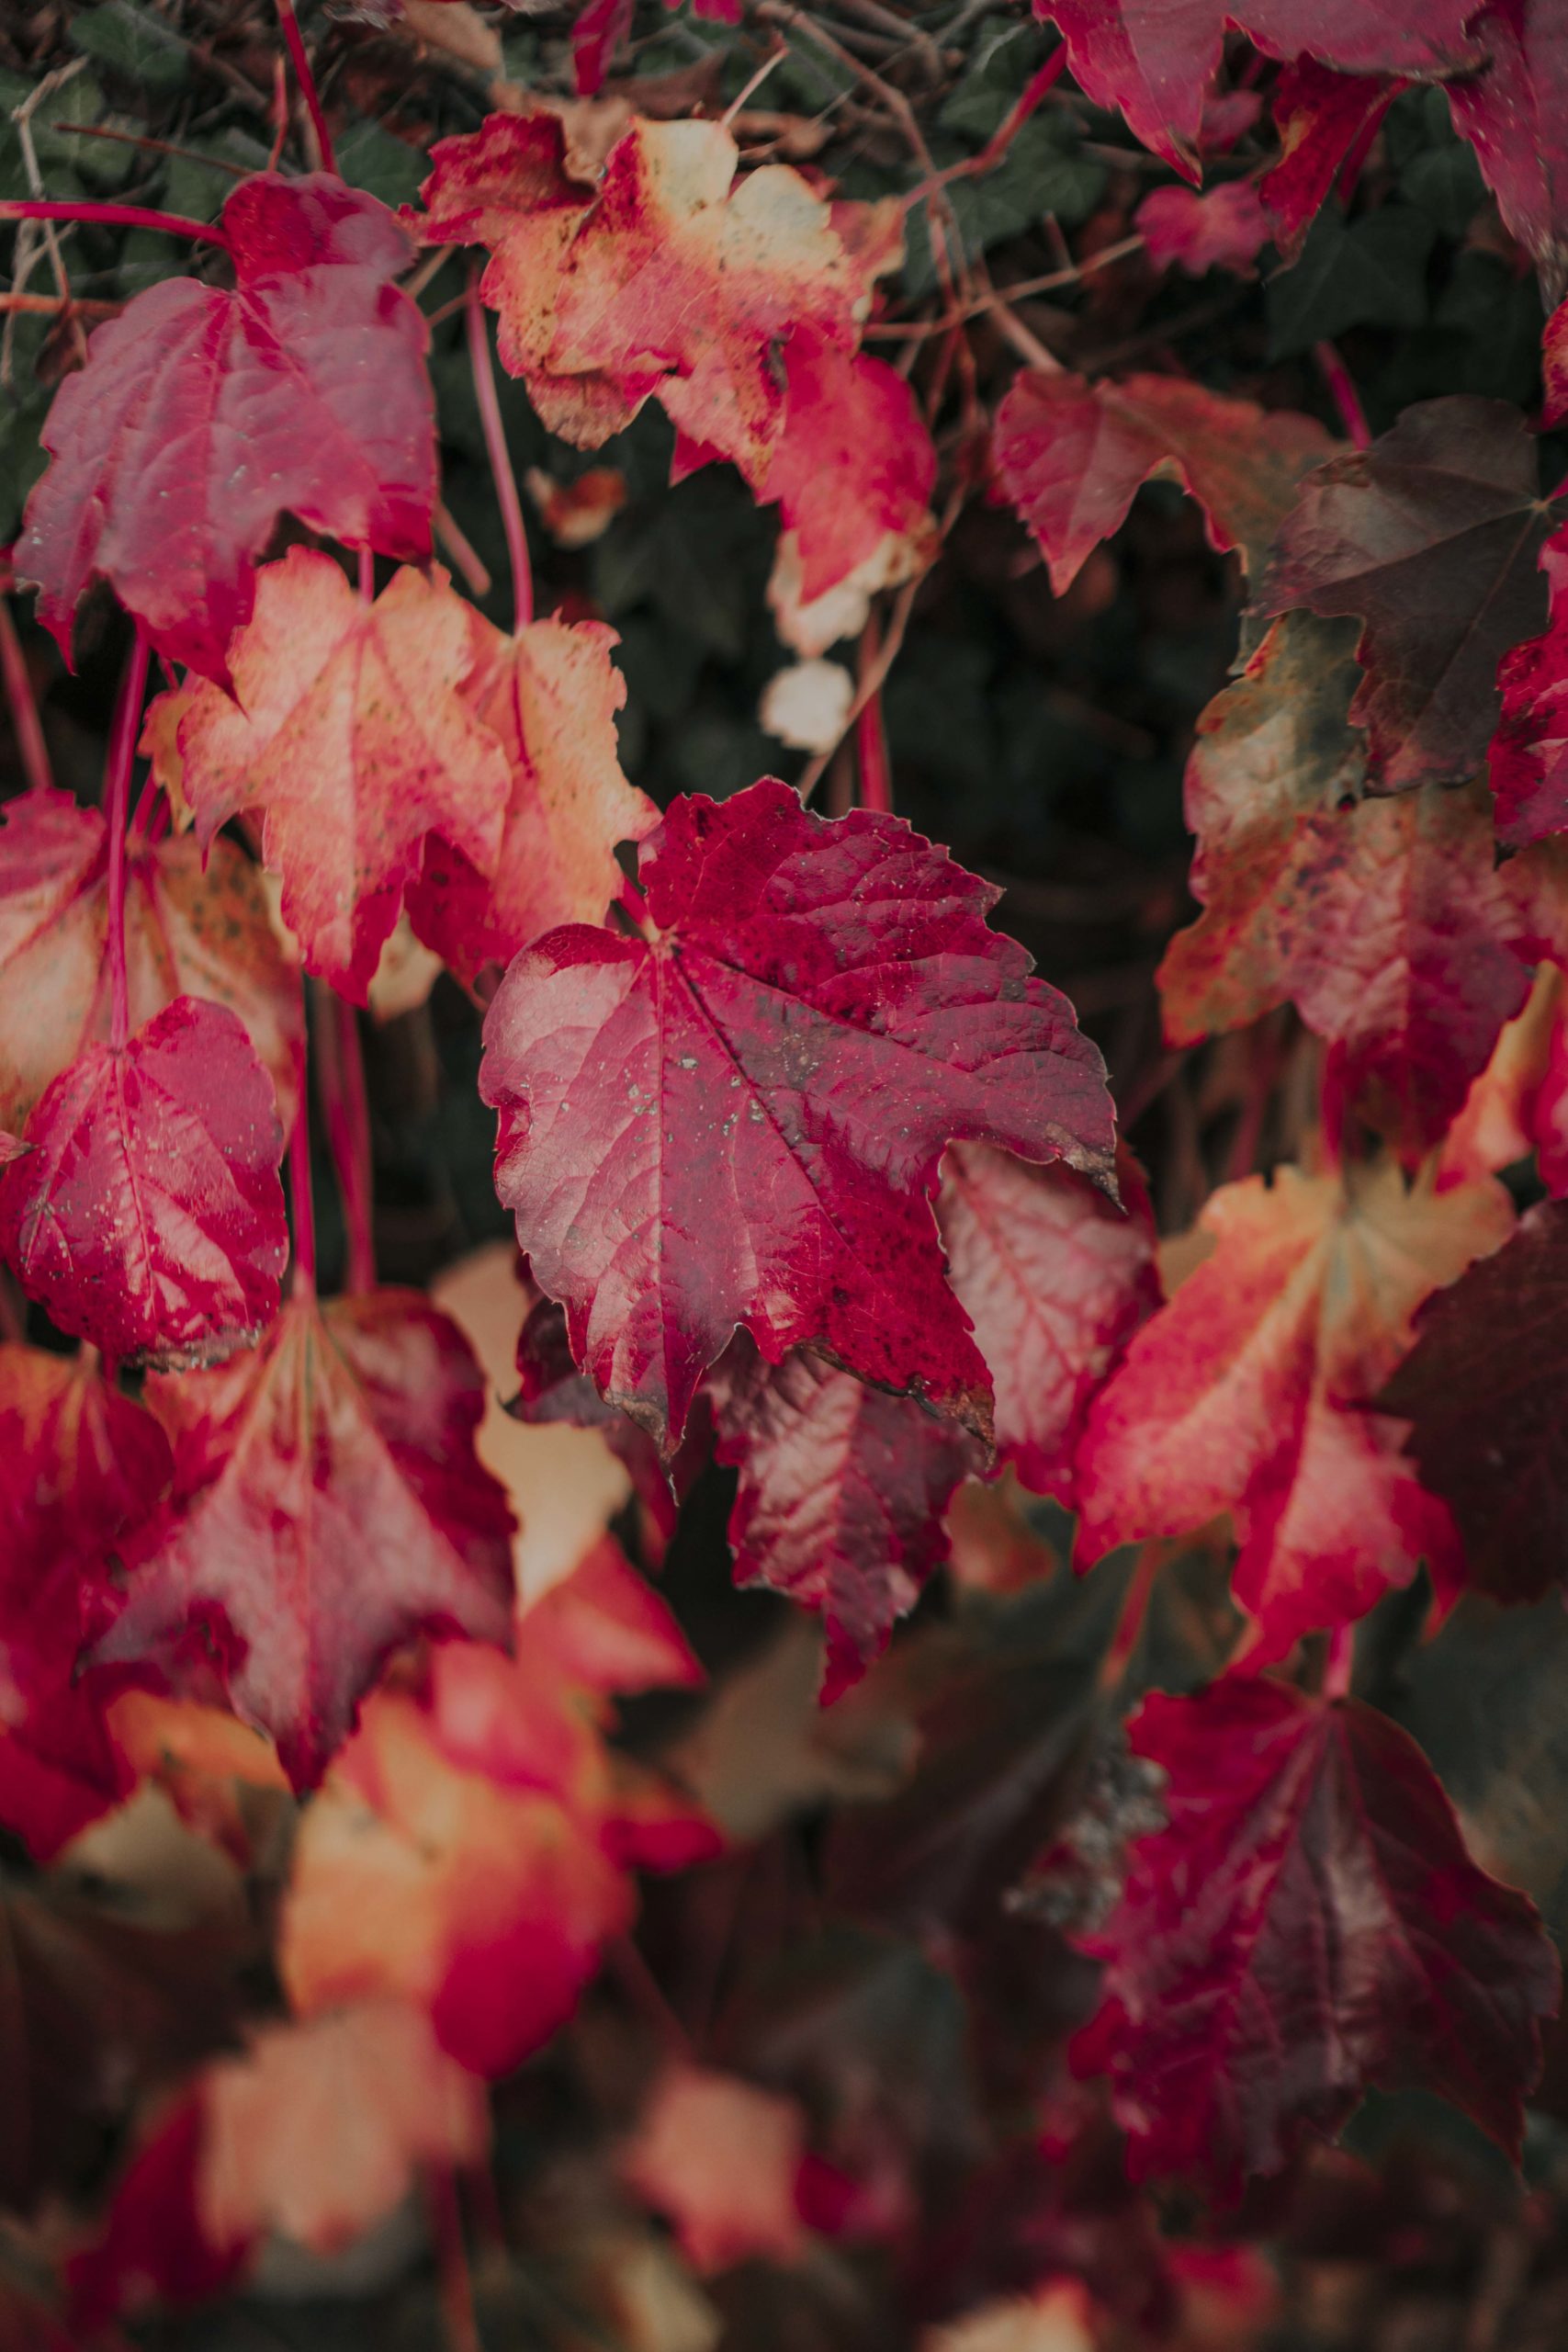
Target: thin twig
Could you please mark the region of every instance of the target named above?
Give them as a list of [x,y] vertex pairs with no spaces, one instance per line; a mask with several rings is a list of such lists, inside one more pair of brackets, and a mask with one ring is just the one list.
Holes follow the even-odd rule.
[[472,594],[481,599],[489,595],[492,583],[491,575],[444,502],[438,502],[434,517],[435,535],[445,552]]
[[199,164],[241,179],[251,176],[247,167],[176,144],[149,136],[124,131],[104,126],[91,126],[62,120],[51,126],[52,131],[124,144]]
[[24,654],[13,623],[7,599],[0,595],[0,666],[22,769],[31,791],[50,791],[53,782],[50,761]]

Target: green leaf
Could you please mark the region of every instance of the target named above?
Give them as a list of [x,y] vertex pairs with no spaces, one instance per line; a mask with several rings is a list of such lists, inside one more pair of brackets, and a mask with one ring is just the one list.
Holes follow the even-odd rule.
[[150,91],[162,94],[182,87],[188,76],[190,60],[187,43],[147,9],[131,5],[131,0],[96,0],[96,4],[76,13],[66,28],[73,45],[114,75],[134,83]]
[[428,167],[423,155],[369,118],[355,117],[345,132],[334,141],[335,159],[341,175],[352,185],[368,192],[391,208],[414,201]]
[[1270,279],[1266,298],[1270,332],[1269,354],[1276,358],[1310,348],[1317,340],[1335,337],[1359,323],[1408,331],[1424,324],[1428,311],[1424,269],[1437,232],[1431,219],[1413,207],[1393,203],[1349,225],[1332,205],[1318,214],[1297,265]]

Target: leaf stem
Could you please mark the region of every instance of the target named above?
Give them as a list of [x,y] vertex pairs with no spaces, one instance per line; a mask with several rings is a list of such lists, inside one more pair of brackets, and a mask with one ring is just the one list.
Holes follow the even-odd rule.
[[534,609],[532,578],[525,520],[506,441],[494,380],[487,323],[479,292],[479,271],[477,266],[470,269],[467,295],[467,329],[473,383],[504,530],[513,588],[514,628],[519,631],[533,620]]
[[292,0],[276,0],[280,28],[299,91],[309,114],[320,156],[320,168],[329,173],[336,173],[334,152]]
[[0,595],[0,668],[22,769],[31,791],[48,791],[53,783],[51,765],[24,654],[11,616],[8,599]]
[[301,1082],[296,1119],[288,1148],[289,1188],[294,1245],[292,1295],[305,1301],[314,1296],[316,1267],[314,1209],[311,1176],[307,1085]]
[[875,675],[880,649],[878,626],[874,612],[868,618],[860,641],[859,662],[860,685],[864,697],[856,720],[856,746],[859,783],[859,804],[863,809],[891,814],[893,806],[887,751],[880,695],[880,681]]
[[426,2176],[427,2203],[435,2243],[444,2334],[448,2352],[483,2352],[474,2303],[462,2216],[455,2176],[449,2167],[432,2165]]
[[220,225],[203,223],[185,216],[165,213],[153,209],[113,203],[40,198],[0,199],[0,220],[31,220],[149,228],[169,234],[211,243],[227,250],[230,240]]
[[373,1163],[367,1089],[357,1015],[354,1004],[320,979],[312,981],[316,1014],[312,1052],[318,1092],[344,1211],[347,1250],[345,1288],[359,1295],[375,1288],[377,1277],[374,1245]]
[[138,628],[122,683],[114,718],[105,790],[105,805],[109,835],[107,946],[111,983],[111,1043],[117,1051],[124,1047],[130,1035],[129,992],[125,928],[127,837],[130,784],[149,663],[149,644]]
[[1145,1542],[1132,1571],[1097,1678],[1098,1689],[1107,1692],[1119,1687],[1137,1646],[1143,1630],[1162,1556],[1162,1548],[1156,1541]]
[[1331,1701],[1343,1699],[1350,1693],[1354,1657],[1354,1627],[1348,1623],[1335,1627],[1330,1634],[1322,1689],[1323,1698]]
[[1338,413],[1348,438],[1358,450],[1370,447],[1372,437],[1355,384],[1335,344],[1324,338],[1314,345],[1314,356]]

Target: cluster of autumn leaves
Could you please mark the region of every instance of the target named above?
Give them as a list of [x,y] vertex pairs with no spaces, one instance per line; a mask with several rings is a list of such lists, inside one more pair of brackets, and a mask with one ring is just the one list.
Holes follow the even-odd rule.
[[[436,457],[422,315],[397,281],[424,243],[482,245],[501,356],[552,432],[592,449],[657,400],[676,429],[675,476],[727,459],[781,521],[770,603],[785,643],[818,654],[933,560],[936,452],[907,379],[860,345],[902,237],[900,207],[835,201],[783,166],[746,173],[718,123],[620,121],[539,105],[441,144],[413,223],[326,174],[243,181],[214,232],[233,284],[167,279],[101,329],[58,397],[16,565],[67,651],[84,591],[103,579],[136,627],[101,813],[43,787],[8,802],[1,842],[0,1250],[75,1353],[1,1348],[5,1822],[46,1860],[150,1773],[209,1836],[243,1845],[245,1787],[303,1795],[277,1960],[293,2019],[209,2069],[147,2136],[78,2278],[85,2309],[218,2285],[271,2229],[333,2244],[390,2203],[418,2163],[461,2167],[483,2152],[482,2077],[504,2074],[556,2030],[633,1910],[632,1871],[699,1860],[717,1835],[685,1797],[609,1747],[613,1695],[696,1677],[676,1624],[596,1522],[520,1590],[514,1511],[478,1437],[488,1395],[513,1385],[424,1295],[369,1286],[315,1295],[299,967],[358,1006],[409,933],[489,1002],[480,1091],[499,1114],[496,1181],[527,1260],[515,1304],[520,1422],[591,1427],[656,1544],[708,1452],[737,1470],[735,1570],[820,1612],[830,1699],[859,1678],[947,1554],[954,1494],[1002,1468],[1078,1513],[1078,1562],[1230,1519],[1247,1648],[1209,1690],[1145,1702],[1129,1738],[1162,1778],[1163,1826],[1135,1842],[1120,1901],[1079,1937],[1106,1976],[1073,2063],[1106,2079],[1136,2173],[1203,2172],[1226,2191],[1347,2116],[1368,2084],[1429,2083],[1515,2147],[1557,1965],[1529,1904],[1480,1869],[1414,1744],[1348,1694],[1348,1629],[1425,1564],[1444,1609],[1489,1558],[1484,1428],[1430,1435],[1468,1344],[1463,1306],[1568,1250],[1550,1208],[1519,1238],[1499,1170],[1532,1148],[1549,1191],[1566,1180],[1562,676],[1568,575],[1526,421],[1491,401],[1427,402],[1369,448],[1168,376],[1021,375],[995,416],[993,468],[1063,590],[1152,474],[1176,474],[1252,582],[1240,669],[1203,718],[1187,783],[1200,912],[1161,973],[1170,1036],[1185,1043],[1291,1002],[1326,1047],[1319,1161],[1222,1188],[1167,1304],[1137,1170],[1117,1152],[1100,1057],[987,916],[995,893],[879,810],[822,821],[781,783],[657,811],[619,769],[614,636],[595,621],[486,622],[430,561]],[[384,2122],[383,2157],[304,2204],[277,2118],[315,2115],[321,2082]],[[1167,106],[1157,138],[1098,10],[1060,4],[1073,73],[1166,153],[1198,131]],[[1533,1596],[1558,1573],[1539,1479],[1492,1589]],[[1329,52],[1360,80],[1434,66],[1444,34],[1429,10],[1414,55]],[[319,545],[257,562],[282,515],[362,554],[359,584]],[[1333,1644],[1321,1693],[1265,1674],[1323,1633]],[[1287,2081],[1256,2018],[1289,2018],[1304,2053]],[[152,655],[172,682],[142,710]]]

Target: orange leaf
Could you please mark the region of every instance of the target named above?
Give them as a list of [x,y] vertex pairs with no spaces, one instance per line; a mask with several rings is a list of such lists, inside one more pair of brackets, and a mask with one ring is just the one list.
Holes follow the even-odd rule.
[[459,693],[473,665],[468,610],[441,576],[400,571],[373,604],[361,599],[331,557],[297,547],[257,574],[254,618],[233,637],[229,654],[239,707],[208,682],[197,684],[177,730],[183,786],[204,845],[241,810],[264,811],[264,855],[283,875],[282,915],[300,940],[308,965],[362,1002],[428,834],[436,831],[484,874],[495,869],[509,782],[505,751]]
[[1092,1406],[1078,1461],[1081,1557],[1087,1562],[1127,1540],[1190,1532],[1229,1508],[1242,1548],[1232,1577],[1236,1600],[1258,1619],[1267,1652],[1279,1656],[1300,1633],[1364,1613],[1390,1586],[1407,1582],[1425,1555],[1441,1589],[1459,1576],[1456,1540],[1443,1507],[1423,1490],[1401,1450],[1404,1424],[1356,1408],[1375,1395],[1412,1344],[1414,1314],[1425,1299],[1506,1238],[1514,1218],[1507,1194],[1490,1179],[1437,1193],[1429,1172],[1410,1190],[1392,1159],[1348,1175],[1308,1177],[1291,1168],[1220,1189],[1201,1214],[1214,1249],[1132,1342],[1122,1364]]
[[426,848],[423,874],[410,894],[410,910],[418,934],[457,975],[469,979],[490,959],[503,965],[536,935],[562,922],[602,921],[623,879],[614,854],[617,842],[642,839],[660,820],[655,805],[627,783],[618,762],[615,714],[625,703],[626,684],[609,658],[615,635],[597,623],[534,622],[508,639],[475,615],[471,618],[476,659],[463,697],[503,748],[512,775],[493,879],[487,879],[459,849],[433,835]]
[[807,2242],[796,2206],[796,2182],[805,2148],[805,2120],[796,2101],[756,2087],[737,2076],[688,2065],[674,2065],[659,2080],[634,2137],[622,2153],[620,2168],[630,2188],[673,2223],[682,2249],[699,2274],[720,2270],[754,2256],[788,2263],[799,2256]]

